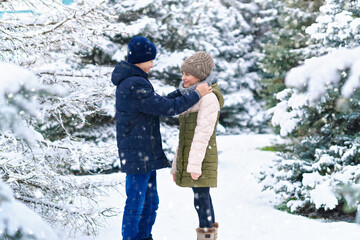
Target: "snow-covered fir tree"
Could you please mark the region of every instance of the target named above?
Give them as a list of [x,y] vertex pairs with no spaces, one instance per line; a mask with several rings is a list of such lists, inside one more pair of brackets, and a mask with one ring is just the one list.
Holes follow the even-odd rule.
[[[45,138],[53,141],[61,139],[78,137],[86,140],[90,139],[100,141],[105,138],[112,139],[114,134],[107,125],[113,121],[114,111],[113,103],[114,89],[109,80],[112,69],[106,66],[98,67],[91,64],[86,64],[88,58],[98,47],[108,51],[115,51],[111,42],[106,40],[106,34],[120,31],[116,23],[112,24],[116,16],[112,13],[117,9],[107,8],[104,1],[90,3],[79,1],[70,5],[65,5],[57,1],[48,0],[40,2],[34,1],[8,1],[1,3],[4,9],[7,9],[0,20],[4,23],[0,27],[4,28],[1,32],[4,40],[1,44],[2,54],[0,58],[4,61],[13,62],[31,69],[40,79],[44,83],[48,85],[56,84],[65,88],[68,92],[67,96],[42,98],[40,109],[46,120],[37,123],[37,130],[43,134]],[[25,11],[24,8],[31,12]]]
[[0,87],[1,92],[0,139],[1,150],[0,157],[0,173],[4,182],[10,186],[16,199],[24,202],[50,223],[60,228],[65,225],[72,231],[80,230],[85,234],[95,233],[103,221],[103,217],[113,214],[112,210],[99,208],[94,200],[98,195],[104,193],[104,188],[118,185],[122,182],[97,181],[88,177],[77,178],[71,175],[75,172],[82,174],[112,168],[117,159],[117,151],[114,136],[115,129],[106,126],[111,122],[114,114],[113,103],[114,90],[109,80],[110,68],[96,66],[84,63],[84,59],[98,46],[107,46],[111,48],[111,42],[106,42],[105,33],[118,31],[116,26],[112,24],[115,9],[108,9],[104,1],[77,1],[67,6],[60,1],[45,0],[41,1],[26,0],[28,1],[4,1],[0,3],[2,11],[0,18],[1,53],[0,57],[1,61],[14,63],[30,70],[33,75],[22,75],[21,70],[10,71],[10,67],[2,65],[1,71],[2,77]]
[[316,19],[316,23],[312,24],[306,31],[311,36],[310,49],[315,52],[317,56],[330,52],[335,49],[340,48],[352,48],[360,45],[359,33],[359,20],[360,12],[359,6],[360,2],[357,0],[326,0],[324,5],[320,9],[320,16]]
[[0,180],[0,212],[1,210],[0,219],[0,239],[26,240],[33,239],[31,240],[50,239],[56,240],[58,239],[56,235],[52,229],[35,213],[19,201],[14,199],[12,190],[5,184]]
[[[34,178],[30,181],[35,183],[37,179],[32,172],[25,173],[22,169],[32,165],[22,157],[20,152],[15,149],[10,149],[15,145],[11,142],[17,142],[18,147],[26,148],[30,150],[28,146],[43,140],[40,134],[27,124],[27,120],[31,117],[37,118],[41,117],[36,110],[37,103],[36,97],[40,95],[47,94],[56,93],[55,90],[49,88],[39,83],[34,74],[9,63],[0,62],[0,71],[3,75],[0,81],[0,144],[2,150],[0,154],[0,174],[1,178],[0,183],[0,239],[41,239],[52,238],[56,239],[56,236],[50,228],[43,221],[43,220],[18,200],[14,200],[13,191],[2,180],[11,185],[21,185],[30,178]],[[17,191],[15,196],[19,199],[25,197],[22,191],[15,187]],[[37,194],[41,194],[41,190],[38,190]]]
[[263,80],[266,86],[262,95],[266,102],[267,109],[274,106],[278,103],[274,95],[285,88],[284,79],[287,72],[292,68],[302,63],[305,58],[310,57],[302,51],[308,44],[309,35],[304,30],[314,22],[321,4],[324,0],[306,1],[286,1],[280,0],[267,2],[262,8],[261,14],[262,18],[259,18],[260,26],[265,29],[261,31],[265,33],[262,42],[263,56],[260,61],[260,66],[263,72]]
[[[181,79],[180,67],[185,58],[197,51],[203,50],[211,54],[216,62],[214,71],[225,97],[225,106],[221,113],[220,124],[227,128],[228,132],[239,131],[238,127],[246,128],[261,129],[266,121],[266,115],[262,109],[259,94],[261,88],[259,71],[257,64],[259,53],[255,36],[257,28],[254,20],[259,10],[258,4],[248,1],[221,1],[217,0],[208,2],[200,1],[170,1],[153,0],[144,2],[128,1],[114,1],[114,7],[119,10],[119,24],[123,29],[121,34],[113,34],[110,39],[119,44],[118,51],[111,59],[118,61],[125,59],[127,42],[134,36],[139,35],[147,37],[155,43],[159,53],[155,62],[155,68],[150,74],[156,86],[157,79],[163,84],[170,85],[173,89],[178,86]],[[171,120],[166,122],[173,124]]]
[[359,134],[359,99],[359,44],[360,28],[359,1],[337,1],[327,0],[321,8],[315,23],[308,27],[306,31],[310,36],[309,46],[302,51],[317,56],[306,60],[304,64],[289,71],[286,77],[285,84],[294,89],[286,89],[276,95],[280,103],[271,110],[273,114],[272,123],[280,128],[280,135],[285,136],[290,136],[294,141],[291,149],[274,160],[274,166],[262,172],[262,181],[265,188],[271,189],[280,194],[282,201],[286,201],[291,211],[325,210],[326,211],[335,209],[342,211],[342,207],[346,201],[356,211],[358,199],[354,201],[351,197],[358,184]]

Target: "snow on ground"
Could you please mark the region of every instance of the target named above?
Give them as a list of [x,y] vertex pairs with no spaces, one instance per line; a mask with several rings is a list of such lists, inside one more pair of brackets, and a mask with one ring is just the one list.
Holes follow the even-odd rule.
[[[261,151],[257,148],[271,145],[274,135],[266,135],[251,134],[247,135],[218,136],[219,166],[218,188],[211,190],[216,217],[219,224],[219,240],[315,240],[360,239],[360,226],[351,223],[341,222],[328,223],[286,213],[274,209],[271,203],[274,199],[271,194],[262,192],[252,173],[257,173],[262,165],[268,164],[273,157],[274,153]],[[193,194],[191,189],[177,187],[173,181],[168,169],[158,170],[158,188],[160,199],[160,205],[157,220],[153,229],[153,236],[155,240],[189,240],[196,239],[195,229],[198,223],[197,216],[193,204]],[[122,215],[110,219],[106,228],[102,230],[95,240],[121,240],[121,227]],[[125,200],[123,189],[118,193],[113,193],[103,204],[116,207],[123,208]]]

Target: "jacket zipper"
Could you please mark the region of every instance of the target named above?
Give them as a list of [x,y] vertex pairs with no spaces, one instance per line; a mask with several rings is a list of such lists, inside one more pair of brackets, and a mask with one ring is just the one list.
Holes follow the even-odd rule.
[[151,119],[151,138],[152,152],[155,157],[155,150],[154,147],[155,149],[155,144],[154,129],[154,120],[152,116]]

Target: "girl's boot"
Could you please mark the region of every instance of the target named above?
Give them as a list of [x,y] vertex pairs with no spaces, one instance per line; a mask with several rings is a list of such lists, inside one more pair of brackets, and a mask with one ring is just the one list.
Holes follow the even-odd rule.
[[215,240],[215,236],[216,230],[213,226],[213,228],[198,228],[196,229],[197,235],[197,240]]
[[215,235],[214,240],[217,240],[218,236],[218,232],[219,224],[216,222],[214,222],[212,226],[214,229],[215,227]]

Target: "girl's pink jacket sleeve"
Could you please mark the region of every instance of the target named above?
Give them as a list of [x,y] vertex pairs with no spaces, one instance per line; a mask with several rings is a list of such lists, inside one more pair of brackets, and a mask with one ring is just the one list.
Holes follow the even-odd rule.
[[[218,113],[220,110],[220,106],[217,98],[215,94],[211,93],[202,97],[200,101],[187,111],[192,112],[198,111],[197,122],[196,126],[193,140],[191,145],[188,162],[187,172],[192,173],[201,173],[201,167],[203,162],[210,138],[212,135],[217,121]],[[176,164],[177,150],[175,156],[172,166],[171,172],[173,175],[176,171]]]

